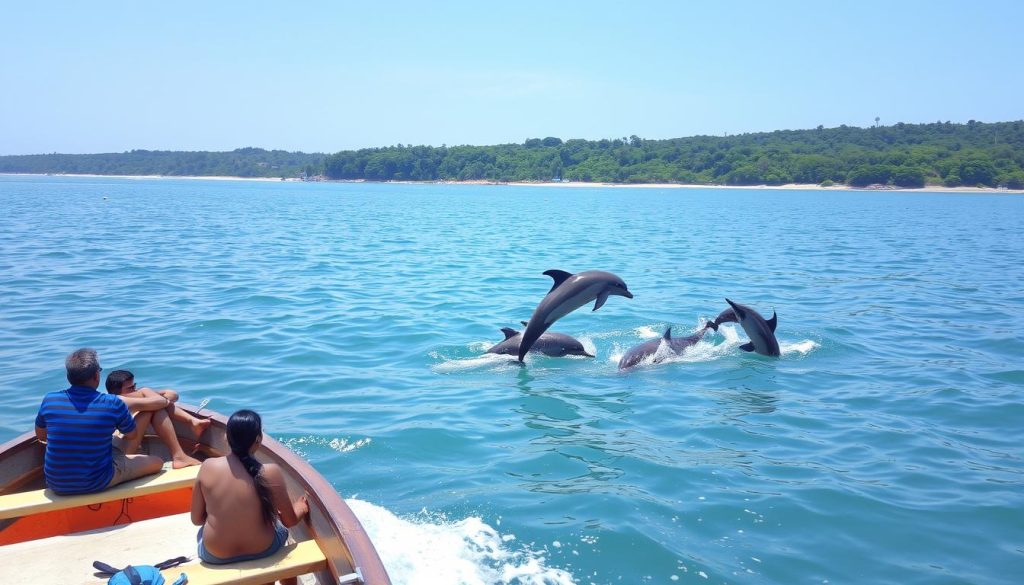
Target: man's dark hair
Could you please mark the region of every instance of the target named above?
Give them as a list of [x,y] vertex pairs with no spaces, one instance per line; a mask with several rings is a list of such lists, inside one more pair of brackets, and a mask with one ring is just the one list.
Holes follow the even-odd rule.
[[116,370],[109,373],[106,379],[105,385],[109,394],[120,395],[123,387],[124,382],[134,379],[134,375],[129,370]]
[[82,348],[73,352],[67,356],[65,363],[67,375],[67,380],[73,385],[84,385],[89,383],[96,374],[101,371],[96,351],[91,348]]

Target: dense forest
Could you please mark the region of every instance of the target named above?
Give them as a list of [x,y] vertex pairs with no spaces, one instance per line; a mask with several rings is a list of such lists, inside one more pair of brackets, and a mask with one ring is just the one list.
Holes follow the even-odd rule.
[[121,153],[91,154],[55,154],[6,156],[0,157],[0,173],[134,175],[264,177],[302,177],[306,173],[313,175],[322,173],[324,154],[293,153],[277,150],[269,151],[258,148],[242,148],[229,152],[186,152],[137,150]]
[[249,148],[226,152],[133,151],[119,154],[73,155],[50,154],[0,157],[0,172],[267,177],[324,177],[335,180],[408,181],[451,181],[482,180],[498,182],[567,180],[588,182],[759,185],[844,183],[852,186],[887,185],[918,188],[927,185],[1005,187],[1024,190],[1024,122],[979,123],[972,120],[965,124],[943,122],[858,128],[846,126],[725,136],[703,136],[652,141],[635,136],[600,140],[533,138],[524,143],[489,146],[398,146],[339,152],[331,155],[296,153]]
[[627,138],[592,141],[575,139],[564,141],[558,138],[531,139],[522,144],[441,147],[403,146],[345,151],[326,157],[324,174],[331,179],[400,180],[584,181],[588,182],[758,185],[844,183],[854,186],[877,184],[916,187],[932,184],[1024,188],[1024,121],[985,124],[972,121],[966,123],[902,124],[864,128],[846,127],[748,134],[720,137],[704,136],[663,140],[648,140],[633,136]]

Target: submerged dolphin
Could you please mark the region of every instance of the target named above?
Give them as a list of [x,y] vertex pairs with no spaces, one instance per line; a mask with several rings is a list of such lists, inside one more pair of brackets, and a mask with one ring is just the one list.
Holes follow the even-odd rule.
[[774,333],[777,325],[777,316],[774,311],[771,319],[766,320],[753,309],[726,299],[736,315],[738,322],[750,339],[750,342],[740,346],[740,349],[748,352],[752,351],[763,355],[777,357],[781,355],[780,348]]
[[723,323],[728,322],[739,322],[735,312],[731,307],[721,312],[713,322],[708,322],[707,326],[716,331],[718,331],[718,327]]
[[[531,348],[530,352],[538,352],[551,357],[559,357],[570,355],[594,357],[585,350],[581,342],[566,334],[551,332],[546,332],[539,337]],[[505,336],[505,340],[490,348],[486,353],[517,355],[520,346],[521,336],[520,332],[510,328],[501,328]],[[521,322],[525,326],[528,322]]]
[[[642,343],[632,348],[623,355],[618,364],[618,369],[625,369],[636,365],[646,358],[656,354],[663,343],[667,344],[675,355],[679,355],[688,347],[692,346],[702,339],[708,329],[713,326],[709,323],[697,333],[683,338],[671,338],[671,326],[667,329],[661,338]],[[656,358],[655,363],[662,361]]]
[[628,298],[633,298],[623,280],[612,273],[601,271],[586,271],[575,274],[553,269],[543,273],[554,280],[553,286],[534,311],[522,335],[518,352],[518,360],[522,362],[526,354],[537,340],[555,321],[592,300],[596,299],[593,311],[600,308],[610,295],[624,296]]

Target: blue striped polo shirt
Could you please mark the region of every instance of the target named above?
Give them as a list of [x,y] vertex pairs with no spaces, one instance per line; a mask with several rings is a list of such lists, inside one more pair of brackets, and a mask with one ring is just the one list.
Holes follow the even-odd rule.
[[113,477],[112,434],[115,428],[125,434],[134,431],[136,425],[123,401],[116,395],[98,393],[94,388],[83,386],[72,386],[66,390],[48,393],[42,401],[35,425],[47,430],[47,442],[44,460],[44,474],[47,486],[58,494],[66,495],[97,492],[106,488]]

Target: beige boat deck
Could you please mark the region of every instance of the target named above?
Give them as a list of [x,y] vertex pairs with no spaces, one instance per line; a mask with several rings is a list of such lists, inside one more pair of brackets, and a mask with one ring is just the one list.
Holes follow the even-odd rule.
[[162,571],[167,583],[172,583],[182,572],[186,573],[190,585],[245,584],[254,585],[273,582],[278,579],[310,573],[324,568],[327,560],[313,539],[295,543],[291,540],[277,554],[267,558],[229,565],[209,565],[199,562],[196,556],[196,527],[191,524],[189,513],[185,513],[117,526],[0,547],[0,584],[65,585],[104,585],[108,577],[96,577],[92,562],[98,560],[119,568],[131,564],[154,564],[174,557],[185,556],[194,559],[188,563]]
[[0,496],[0,519],[13,518],[46,511],[65,509],[135,497],[189,487],[193,485],[199,470],[199,465],[173,470],[168,462],[159,473],[134,480],[91,494],[60,496],[47,489],[34,490],[9,494]]

